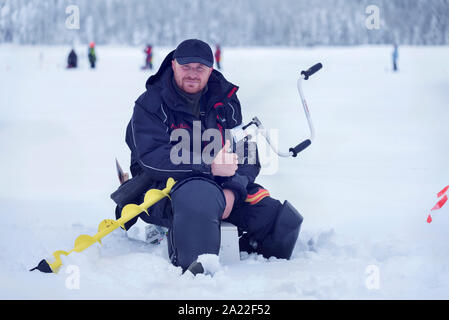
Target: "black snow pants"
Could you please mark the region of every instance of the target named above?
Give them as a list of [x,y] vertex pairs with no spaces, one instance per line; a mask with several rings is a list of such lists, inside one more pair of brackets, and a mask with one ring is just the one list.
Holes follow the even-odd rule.
[[[194,177],[177,182],[171,192],[171,201],[167,198],[162,200],[150,209],[150,217],[143,213],[139,217],[146,222],[165,226],[169,228],[168,235],[168,249],[171,262],[176,266],[181,266],[184,272],[194,260],[201,254],[219,254],[221,236],[220,231],[221,217],[225,207],[225,198],[221,187],[213,181],[203,177]],[[267,191],[257,184],[252,184],[248,189],[248,199],[242,204],[234,206],[229,217],[225,220],[237,226],[239,231],[239,243],[240,251],[245,251],[249,253],[256,252],[267,258],[272,256],[284,259],[290,258],[299,234],[300,228],[303,218],[295,208],[287,201],[283,203],[270,197]],[[126,229],[136,222],[136,218],[125,225]]]

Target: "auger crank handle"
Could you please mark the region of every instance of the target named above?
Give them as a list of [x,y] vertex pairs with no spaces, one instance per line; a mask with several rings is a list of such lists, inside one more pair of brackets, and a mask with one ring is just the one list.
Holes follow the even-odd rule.
[[311,141],[312,140],[308,139],[306,140],[305,140],[301,143],[296,146],[297,147],[291,148],[289,150],[290,153],[291,151],[292,157],[296,157],[297,155],[298,154],[311,145]]
[[305,71],[301,71],[301,75],[303,76],[304,80],[308,80],[310,76],[317,72],[318,71],[322,68],[322,64],[320,63],[318,63],[314,65],[307,70]]

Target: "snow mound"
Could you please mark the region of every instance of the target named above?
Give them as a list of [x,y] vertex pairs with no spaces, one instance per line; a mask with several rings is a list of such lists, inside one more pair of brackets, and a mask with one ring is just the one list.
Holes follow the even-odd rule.
[[223,269],[223,268],[220,264],[219,257],[218,255],[210,254],[203,254],[198,257],[197,261],[201,263],[205,271],[205,274],[209,274],[213,275],[217,272]]

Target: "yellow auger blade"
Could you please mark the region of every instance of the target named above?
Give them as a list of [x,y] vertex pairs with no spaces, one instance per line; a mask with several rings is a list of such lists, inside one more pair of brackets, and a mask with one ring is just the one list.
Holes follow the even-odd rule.
[[[53,255],[55,257],[55,261],[51,264],[48,264],[49,267],[51,271],[56,272],[62,264],[62,261],[60,257],[61,254],[67,256],[70,252],[60,250],[54,252]],[[40,268],[37,268],[41,271],[43,271],[39,269]],[[43,260],[40,262],[44,261],[46,260]],[[56,271],[53,271],[54,270]]]
[[98,227],[98,232],[94,236],[84,235],[78,236],[75,241],[74,248],[68,252],[60,250],[54,252],[53,255],[56,260],[52,263],[48,263],[45,259],[41,260],[37,267],[30,270],[31,271],[37,269],[42,272],[49,273],[57,273],[62,264],[61,255],[68,256],[72,251],[81,252],[96,242],[101,243],[102,238],[120,226],[124,228],[124,224],[140,214],[140,213],[145,212],[149,214],[147,209],[156,203],[166,197],[170,198],[169,194],[175,183],[174,179],[170,178],[167,180],[166,187],[162,190],[156,189],[152,189],[146,192],[143,203],[139,205],[133,204],[128,204],[122,209],[121,216],[118,220],[106,219],[101,222]]

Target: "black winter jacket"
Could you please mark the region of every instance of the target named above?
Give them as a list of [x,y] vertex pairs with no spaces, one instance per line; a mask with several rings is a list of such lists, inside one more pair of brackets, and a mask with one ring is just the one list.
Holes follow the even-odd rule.
[[[236,196],[236,203],[246,200],[248,184],[253,183],[260,170],[260,166],[258,158],[256,164],[241,163],[234,176],[228,178],[211,176],[211,166],[197,157],[197,163],[187,163],[173,164],[170,158],[170,150],[177,142],[170,142],[170,133],[177,128],[183,128],[189,131],[191,139],[193,136],[193,121],[201,121],[201,132],[210,128],[218,129],[222,134],[222,143],[224,143],[224,130],[234,128],[242,123],[242,117],[240,103],[236,95],[238,87],[227,81],[220,72],[213,70],[208,81],[208,89],[201,99],[201,106],[200,119],[196,118],[188,109],[184,101],[176,92],[172,84],[173,73],[171,65],[174,50],[166,57],[157,73],[149,78],[146,83],[146,91],[136,100],[132,117],[127,127],[126,134],[126,141],[131,151],[131,173],[134,177],[144,170],[154,178],[153,188],[163,188],[167,179],[171,177],[177,181],[194,176],[205,176],[215,181],[223,188],[231,189]],[[205,144],[201,142],[202,150]]]

